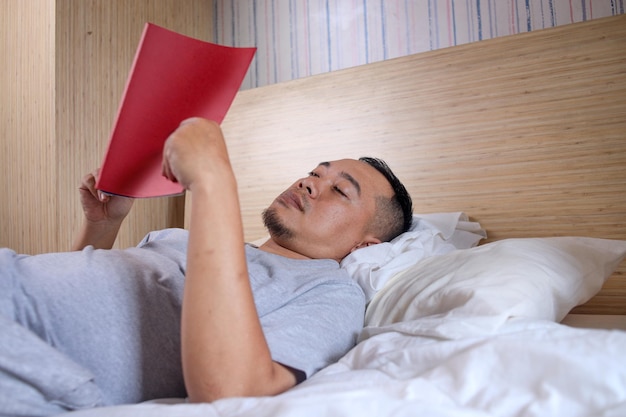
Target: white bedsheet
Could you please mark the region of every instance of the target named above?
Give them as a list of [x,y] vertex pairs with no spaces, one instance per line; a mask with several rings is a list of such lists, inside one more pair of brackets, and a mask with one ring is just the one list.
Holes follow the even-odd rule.
[[[474,332],[470,322],[464,335],[458,332],[463,323],[453,325],[435,320],[417,320],[364,331],[363,340],[337,363],[327,367],[299,386],[276,397],[219,400],[211,404],[169,404],[149,403],[81,411],[69,414],[75,417],[247,416],[261,417],[290,416],[452,416],[456,417],[475,416],[563,417],[590,416],[626,417],[626,331],[575,328],[546,321],[513,319],[500,326],[495,334],[487,334],[483,331]],[[447,328],[455,328],[454,335],[446,335]]]

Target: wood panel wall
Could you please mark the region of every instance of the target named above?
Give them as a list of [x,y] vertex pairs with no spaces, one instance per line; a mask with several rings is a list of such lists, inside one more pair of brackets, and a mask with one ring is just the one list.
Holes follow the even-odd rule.
[[0,60],[2,64],[0,77],[0,246],[13,246],[19,250],[37,251],[55,247],[57,241],[56,175],[54,68],[55,64],[54,28],[55,10],[54,3],[49,1],[31,1],[8,0],[0,2]]
[[[491,239],[577,235],[626,240],[626,15],[622,15],[424,53],[240,92],[222,124],[238,181],[246,237],[249,241],[265,235],[260,213],[278,193],[312,169],[319,161],[367,155],[385,158],[408,187],[417,213],[464,211],[487,229]],[[600,294],[577,312],[626,314],[626,265],[625,261]]]
[[[101,163],[126,80],[144,24],[148,21],[203,40],[212,41],[212,0],[40,0],[36,1],[6,0],[0,7],[4,47],[1,53],[10,70],[2,74],[2,87],[8,94],[0,98],[2,109],[2,177],[0,181],[3,193],[0,203],[0,246],[7,246],[23,253],[34,253],[67,250],[82,218],[77,189],[83,175],[95,168]],[[137,201],[120,234],[117,245],[123,247],[136,244],[149,230],[183,225],[183,198],[165,198]]]

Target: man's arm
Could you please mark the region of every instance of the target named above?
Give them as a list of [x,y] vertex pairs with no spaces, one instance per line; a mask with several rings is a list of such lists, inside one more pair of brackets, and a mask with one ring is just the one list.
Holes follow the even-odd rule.
[[295,385],[296,379],[293,373],[285,367],[273,361],[258,317],[249,280],[245,255],[243,232],[236,182],[219,125],[202,119],[191,119],[184,122],[165,144],[163,170],[165,177],[179,182],[193,194],[191,213],[185,288],[183,301],[181,335],[183,369],[186,387],[191,401],[212,401],[223,397],[272,395],[282,392]]
[[81,250],[86,246],[91,245],[98,249],[108,249],[112,248],[122,223],[132,207],[133,199],[119,196],[113,196],[107,195],[95,189],[96,178],[98,171],[86,175],[83,179],[79,190],[81,203],[85,217],[79,231],[72,245],[72,250]]

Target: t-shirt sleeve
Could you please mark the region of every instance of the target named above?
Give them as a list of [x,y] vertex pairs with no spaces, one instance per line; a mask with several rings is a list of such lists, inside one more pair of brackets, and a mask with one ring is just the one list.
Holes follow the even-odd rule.
[[338,281],[318,285],[301,294],[280,308],[264,316],[261,320],[273,360],[303,373],[308,377],[322,368],[340,359],[355,343],[364,321],[365,298],[362,291],[358,286]]

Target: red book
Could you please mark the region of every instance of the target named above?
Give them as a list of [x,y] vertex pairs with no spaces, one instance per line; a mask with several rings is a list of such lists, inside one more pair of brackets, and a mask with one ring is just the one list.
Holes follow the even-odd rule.
[[190,117],[201,117],[221,123],[240,87],[257,48],[237,48],[218,45],[188,37],[152,24],[146,23],[126,85],[96,186],[100,190],[107,193],[135,197],[153,197],[180,194],[183,190],[181,186],[166,179],[161,175],[162,149],[165,141],[182,121]]

